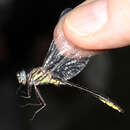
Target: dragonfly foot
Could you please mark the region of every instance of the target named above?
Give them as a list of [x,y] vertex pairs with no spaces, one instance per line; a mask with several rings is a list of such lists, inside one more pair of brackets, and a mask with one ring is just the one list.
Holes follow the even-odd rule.
[[29,106],[40,106],[42,104],[37,104],[27,103],[29,104],[22,105],[19,107],[23,108]]
[[[38,113],[39,112],[47,105],[45,104],[35,112],[33,116],[30,120],[33,120]],[[40,103],[40,105],[41,105],[41,104]]]

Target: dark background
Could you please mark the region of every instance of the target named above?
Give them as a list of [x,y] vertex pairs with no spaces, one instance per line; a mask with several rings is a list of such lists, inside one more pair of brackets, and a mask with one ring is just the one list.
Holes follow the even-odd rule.
[[68,0],[50,0],[46,1],[42,0],[0,0],[0,130],[77,130],[84,129],[88,130],[103,129],[107,130],[108,129],[114,130],[115,129],[129,129],[130,115],[130,93],[130,48],[128,47],[119,49],[115,49],[98,56],[92,58],[87,67],[82,73],[73,79],[72,81],[82,85],[84,85],[92,89],[110,97],[118,102],[126,110],[124,114],[119,113],[94,99],[93,97],[73,88],[63,87],[56,87],[52,85],[48,85],[40,86],[41,92],[47,104],[47,107],[39,113],[33,121],[28,120],[32,117],[33,112],[35,111],[35,107],[29,107],[22,109],[18,106],[27,102],[27,100],[19,98],[19,96],[15,94],[16,90],[19,86],[18,82],[16,78],[16,72],[22,69],[29,70],[37,66],[41,66],[42,64],[52,38],[54,28],[58,20],[58,18],[62,10],[69,7],[73,8],[77,5],[83,1],[77,0],[72,1]]

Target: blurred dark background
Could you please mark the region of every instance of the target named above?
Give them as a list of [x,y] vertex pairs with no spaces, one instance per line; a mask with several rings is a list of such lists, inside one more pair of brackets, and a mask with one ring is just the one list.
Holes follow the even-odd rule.
[[28,120],[32,117],[33,112],[36,110],[35,107],[29,107],[22,109],[19,107],[21,103],[25,103],[27,100],[19,98],[16,94],[16,90],[19,86],[18,82],[16,78],[16,72],[22,69],[29,70],[35,67],[42,65],[45,55],[49,47],[53,35],[53,31],[56,24],[59,16],[63,9],[70,7],[72,8],[82,2],[81,0],[72,0],[74,1],[66,0],[53,0],[55,1],[50,0],[46,1],[40,0],[0,0],[0,73],[0,130],[71,130],[77,130],[84,129],[88,130],[103,129],[107,130],[108,129],[114,130],[115,129],[129,129],[130,115],[130,93],[129,95],[130,87],[130,57],[130,47],[123,48],[119,49],[115,49],[98,56],[93,57],[84,71],[79,75],[72,80],[72,81],[82,85],[84,85],[100,93],[107,95],[118,102],[126,110],[124,114],[119,113],[94,99],[91,95],[88,95],[78,90],[73,88],[63,87],[56,87],[52,85],[48,85],[40,86],[40,90],[47,104],[47,107],[39,113],[33,121]]

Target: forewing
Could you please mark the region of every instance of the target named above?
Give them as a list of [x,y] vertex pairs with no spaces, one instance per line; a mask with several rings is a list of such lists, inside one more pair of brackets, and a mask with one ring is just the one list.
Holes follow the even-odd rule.
[[[81,50],[80,50],[73,46],[71,46],[71,50],[70,51],[70,46],[63,38],[63,33],[59,31],[58,39],[63,42],[62,50],[59,51],[56,46],[54,39],[51,44],[48,52],[44,62],[43,64],[43,68],[47,71],[51,72],[54,78],[56,78],[62,80],[67,80],[72,78],[78,74],[84,69],[87,64],[89,60],[89,58],[82,58],[80,55]],[[68,8],[61,13],[60,18],[72,9]]]
[[[56,47],[55,43],[54,42],[56,41],[52,40],[50,47],[48,51],[45,59],[43,65],[44,69],[49,70],[51,70],[54,66],[56,64],[60,61],[63,57],[59,52]],[[62,17],[71,10],[71,8],[67,8],[63,10],[60,15],[59,19],[59,21],[61,17]]]
[[63,58],[63,57],[60,53],[56,47],[55,42],[54,44],[54,39],[51,43],[50,47],[48,51],[45,59],[43,64],[43,68],[46,70],[50,71],[54,68],[56,64],[60,62]]
[[80,73],[85,67],[87,64],[89,60],[89,58],[72,58],[64,57],[59,63],[53,71],[52,69],[52,72],[54,76],[55,77],[63,81],[64,80],[68,80],[74,77]]
[[67,80],[72,78],[78,74],[84,69],[87,64],[89,60],[89,58],[70,58],[72,57],[76,57],[73,55],[77,55],[77,52],[76,54],[72,54],[72,53],[65,56],[62,54],[65,52],[61,51],[61,52],[57,49],[54,41],[52,41],[52,42],[47,55],[44,63],[43,66],[44,69],[52,73],[53,77],[61,80]]

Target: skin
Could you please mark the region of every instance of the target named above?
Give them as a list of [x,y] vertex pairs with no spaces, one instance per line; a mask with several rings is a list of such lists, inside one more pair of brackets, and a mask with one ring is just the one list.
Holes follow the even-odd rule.
[[[92,56],[99,53],[105,50],[108,50],[114,48],[118,48],[130,45],[130,0],[87,0],[82,3],[69,12],[64,16],[61,19],[56,26],[54,32],[54,39],[56,40],[56,44],[60,50],[62,50],[64,45],[63,39],[67,41],[67,42],[70,47],[69,51],[70,53],[73,49],[73,45],[74,46],[80,50],[81,50],[81,55],[87,57],[90,52]],[[62,37],[64,38],[59,38],[59,31],[63,33]]]

